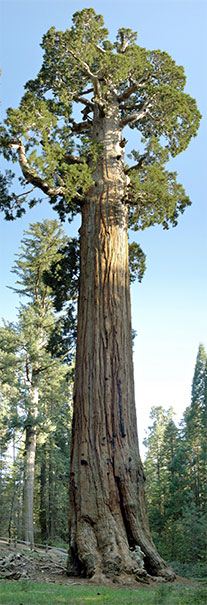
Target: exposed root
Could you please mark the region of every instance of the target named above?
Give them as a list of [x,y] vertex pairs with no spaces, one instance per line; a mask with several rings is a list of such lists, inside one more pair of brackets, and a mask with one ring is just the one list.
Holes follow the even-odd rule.
[[171,582],[175,579],[175,574],[165,563],[156,551],[154,545],[147,540],[143,540],[140,547],[136,542],[134,546],[129,547],[126,535],[121,524],[116,524],[113,516],[108,515],[107,522],[105,518],[100,517],[99,521],[96,525],[91,523],[86,517],[79,522],[78,530],[74,536],[73,546],[71,545],[71,553],[70,563],[68,560],[68,574],[87,578],[96,583],[123,582],[132,583],[136,582],[149,583],[152,577],[157,577],[161,579],[160,581]]
[[[165,568],[164,568],[159,571],[157,576],[155,576],[156,579],[158,580],[162,580],[168,582],[172,582],[176,579],[176,575],[174,571],[171,568],[167,567]],[[153,575],[152,578],[154,578],[155,577]]]
[[95,573],[93,575],[90,579],[90,581],[91,583],[107,585],[111,584],[111,579],[108,578],[100,569],[96,569]]

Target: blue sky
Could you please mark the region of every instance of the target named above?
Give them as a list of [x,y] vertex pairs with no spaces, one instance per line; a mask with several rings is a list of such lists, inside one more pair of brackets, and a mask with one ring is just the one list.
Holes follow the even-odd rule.
[[[201,341],[207,349],[207,290],[206,269],[207,261],[206,148],[206,115],[207,97],[206,70],[207,48],[206,36],[207,14],[207,2],[198,0],[144,0],[106,1],[40,0],[0,0],[1,32],[1,51],[2,83],[1,87],[2,111],[9,106],[16,107],[23,93],[24,82],[35,76],[40,67],[42,52],[39,45],[43,34],[53,25],[62,30],[70,26],[72,13],[90,6],[104,15],[106,25],[114,38],[119,27],[129,27],[139,32],[138,44],[150,48],[159,48],[170,53],[177,63],[185,67],[187,78],[186,91],[196,98],[203,118],[198,136],[191,143],[188,149],[174,160],[171,166],[178,174],[178,180],[183,183],[192,201],[192,205],[180,219],[178,227],[167,232],[160,228],[152,228],[135,236],[147,255],[147,270],[142,284],[135,284],[132,289],[132,314],[133,326],[137,332],[134,355],[137,411],[138,409],[140,441],[148,424],[148,416],[151,405],[173,406],[179,418],[190,401],[191,384],[197,350]],[[7,286],[13,284],[14,277],[10,272],[23,232],[30,223],[52,215],[50,207],[44,206],[31,210],[22,220],[7,224],[0,216],[1,265],[0,276],[1,301],[0,306],[0,317],[14,319],[17,300]]]

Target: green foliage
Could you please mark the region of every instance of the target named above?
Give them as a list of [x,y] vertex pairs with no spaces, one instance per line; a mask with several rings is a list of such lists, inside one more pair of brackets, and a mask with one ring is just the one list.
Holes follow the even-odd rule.
[[57,362],[56,367],[51,366],[42,382],[42,388],[40,392],[42,403],[38,419],[39,427],[37,449],[36,472],[35,509],[36,541],[40,541],[53,543],[56,538],[67,541],[68,537],[68,500],[69,466],[70,439],[72,415],[72,372],[64,365]]
[[1,585],[2,595],[5,605],[19,605],[20,602],[25,603],[28,601],[33,605],[47,605],[48,602],[52,605],[59,603],[70,605],[87,605],[88,603],[118,605],[137,605],[137,601],[141,605],[204,605],[206,601],[206,592],[205,587],[199,587],[193,584],[186,586],[179,584],[155,586],[140,588],[131,588],[121,587],[117,588],[102,586],[89,586],[85,585],[77,586],[52,585],[48,583],[33,583],[29,581],[20,580],[16,583],[2,580]]
[[19,287],[15,290],[22,296],[26,296],[34,304],[40,307],[46,297],[48,306],[51,292],[46,286],[43,280],[44,272],[49,269],[55,258],[57,262],[61,259],[61,254],[59,251],[60,246],[66,244],[67,239],[57,220],[46,220],[41,223],[34,223],[24,234],[19,252],[13,270],[18,278],[16,282]]
[[130,277],[130,281],[133,282],[138,278],[138,281],[141,282],[146,269],[146,257],[141,248],[136,242],[133,242],[129,244],[129,259]]
[[43,276],[45,284],[49,286],[53,295],[54,305],[57,311],[61,311],[70,299],[76,300],[78,295],[79,275],[80,270],[79,267],[79,242],[77,238],[71,238],[67,243],[59,249],[59,257],[53,259],[49,270],[45,270]]
[[2,454],[8,448],[8,443],[11,439],[14,431],[14,427],[18,425],[17,414],[17,407],[19,403],[20,393],[20,388],[18,372],[22,373],[22,363],[20,358],[17,363],[17,353],[19,346],[19,337],[13,325],[5,322],[0,328],[0,398],[1,402],[0,411],[0,450]]
[[134,230],[144,229],[155,224],[162,224],[163,228],[167,229],[170,225],[175,226],[177,225],[179,213],[183,213],[187,205],[191,204],[189,197],[185,193],[183,186],[176,181],[177,173],[166,170],[165,165],[169,158],[169,154],[168,150],[162,147],[154,134],[147,144],[143,155],[133,150],[131,155],[136,161],[139,169],[131,169],[130,174],[131,182],[129,192],[129,198],[133,200],[130,210],[129,222]]
[[[67,213],[70,218],[81,209],[81,205],[90,193],[95,165],[100,159],[100,152],[97,148],[93,129],[94,107],[101,109],[103,116],[110,103],[111,90],[115,94],[120,116],[120,129],[127,124],[141,134],[144,160],[130,171],[131,182],[128,199],[130,210],[130,226],[135,229],[143,229],[154,224],[161,224],[166,228],[177,223],[178,215],[191,203],[182,186],[176,180],[176,173],[166,171],[165,165],[169,158],[184,150],[197,132],[200,116],[195,100],[184,92],[185,76],[183,67],[177,65],[167,53],[160,50],[149,50],[137,45],[135,32],[126,28],[120,28],[115,42],[109,41],[103,18],[90,8],[75,13],[72,20],[72,26],[64,32],[58,31],[53,27],[43,36],[42,46],[44,53],[42,66],[37,77],[26,84],[26,91],[18,109],[9,109],[7,119],[1,130],[2,149],[5,157],[13,162],[21,161],[18,148],[19,140],[24,144],[27,158],[27,167],[23,169],[23,198],[8,194],[9,174],[1,185],[6,192],[5,199],[1,195],[0,203],[6,217],[21,216],[27,196],[25,188],[27,181],[40,188],[48,195],[51,203],[63,221]],[[79,113],[83,104],[83,119],[77,125],[73,116]],[[35,200],[28,198],[29,205],[33,205]]]
[[173,422],[170,410],[166,412],[160,407],[152,408],[151,417],[154,420],[145,443],[148,449],[145,464],[147,479],[146,487],[150,522],[153,536],[162,556],[170,560],[191,566],[197,562],[204,576],[206,572],[206,563],[207,537],[206,530],[207,520],[206,443],[206,379],[207,375],[206,364],[206,353],[204,347],[200,344],[198,352],[192,386],[192,397],[191,404],[185,413],[179,430]]
[[166,495],[166,488],[168,480],[168,471],[164,452],[165,432],[169,422],[172,422],[172,417],[173,413],[172,408],[166,411],[160,406],[151,408],[150,418],[153,422],[149,429],[148,437],[145,439],[144,444],[148,449],[145,464],[145,469],[147,480],[147,495],[149,519],[152,529],[153,535],[155,540],[159,538],[162,533],[165,521]]
[[131,175],[130,193],[130,199],[133,199],[133,205],[130,207],[129,222],[130,227],[136,231],[142,229],[142,230],[156,224],[162,224],[163,228],[168,230],[169,226],[177,226],[179,213],[183,213],[186,207],[191,204],[189,197],[185,193],[183,186],[176,181],[176,173],[172,172],[166,171],[163,165],[155,160],[154,164],[150,163],[143,165],[139,172],[134,170]]
[[206,562],[202,562],[198,561],[198,562],[194,561],[190,563],[182,563],[179,561],[173,561],[175,562],[171,562],[171,566],[177,575],[184,577],[190,578],[194,578],[200,581],[206,580],[207,574],[207,567]]
[[20,218],[25,211],[22,205],[25,200],[25,196],[17,196],[13,193],[10,193],[10,188],[13,182],[15,175],[11,170],[6,170],[4,175],[0,173],[0,209],[4,212],[6,220],[13,220],[16,218]]
[[[71,328],[69,315],[65,324],[65,334],[62,336],[64,316],[56,318],[51,289],[43,280],[44,273],[50,270],[52,262],[61,262],[61,251],[68,242],[57,221],[45,221],[30,226],[29,230],[25,232],[20,251],[16,260],[14,271],[17,276],[17,291],[24,301],[19,310],[17,325],[5,324],[0,328],[0,367],[1,409],[0,418],[1,438],[0,443],[2,475],[2,497],[7,511],[3,517],[3,534],[10,523],[14,523],[19,537],[21,537],[22,509],[23,458],[26,448],[25,436],[28,428],[34,427],[37,437],[37,459],[40,470],[36,471],[35,494],[35,521],[36,533],[41,530],[41,538],[43,538],[42,518],[41,513],[43,500],[45,501],[46,519],[46,539],[55,534],[63,539],[67,538],[67,514],[68,500],[67,496],[69,469],[69,448],[71,417],[71,386],[73,374],[73,366],[68,366],[64,363],[66,359],[72,363],[74,351],[74,332]],[[42,493],[42,481],[40,481],[43,457],[41,453],[46,448],[45,461],[45,471],[44,500]],[[58,351],[51,348],[51,340],[54,336],[57,322],[59,332]],[[11,447],[15,448],[15,457],[12,465],[8,464],[7,456]],[[38,408],[34,408],[33,391],[34,385],[38,390]],[[62,514],[58,515],[60,503]],[[16,442],[19,446],[16,453]]]
[[205,350],[202,344],[199,347],[195,367],[192,385],[191,405],[186,410],[184,418],[184,433],[185,439],[188,445],[187,456],[189,467],[189,480],[191,487],[194,502],[199,509],[207,512],[207,480],[206,476],[207,458],[207,446],[206,442],[207,422],[207,391],[206,387],[207,381],[207,358]]

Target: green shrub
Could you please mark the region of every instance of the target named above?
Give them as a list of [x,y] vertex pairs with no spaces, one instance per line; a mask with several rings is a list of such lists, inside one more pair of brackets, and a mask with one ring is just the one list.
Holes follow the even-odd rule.
[[182,563],[178,561],[174,561],[170,563],[171,568],[172,567],[176,574],[184,577],[191,578],[200,578],[202,579],[207,578],[207,562],[203,562],[199,561],[195,562]]

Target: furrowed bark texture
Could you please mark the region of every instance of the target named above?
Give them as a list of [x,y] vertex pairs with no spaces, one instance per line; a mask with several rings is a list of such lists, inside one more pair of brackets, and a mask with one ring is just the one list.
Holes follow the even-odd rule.
[[156,575],[168,574],[165,564],[159,556],[151,540],[147,521],[144,496],[144,476],[138,448],[137,427],[135,405],[132,353],[131,316],[128,259],[128,234],[127,207],[125,203],[126,183],[123,167],[123,152],[117,106],[112,97],[104,117],[97,109],[94,115],[94,138],[104,147],[94,175],[94,185],[82,210],[81,243],[81,269],[78,320],[77,357],[75,383],[73,429],[71,458],[70,507],[70,533],[72,569],[91,577],[100,578],[102,574],[108,577],[126,574],[143,575],[142,562],[137,558],[135,547],[139,545],[144,554],[144,565],[147,572]]

